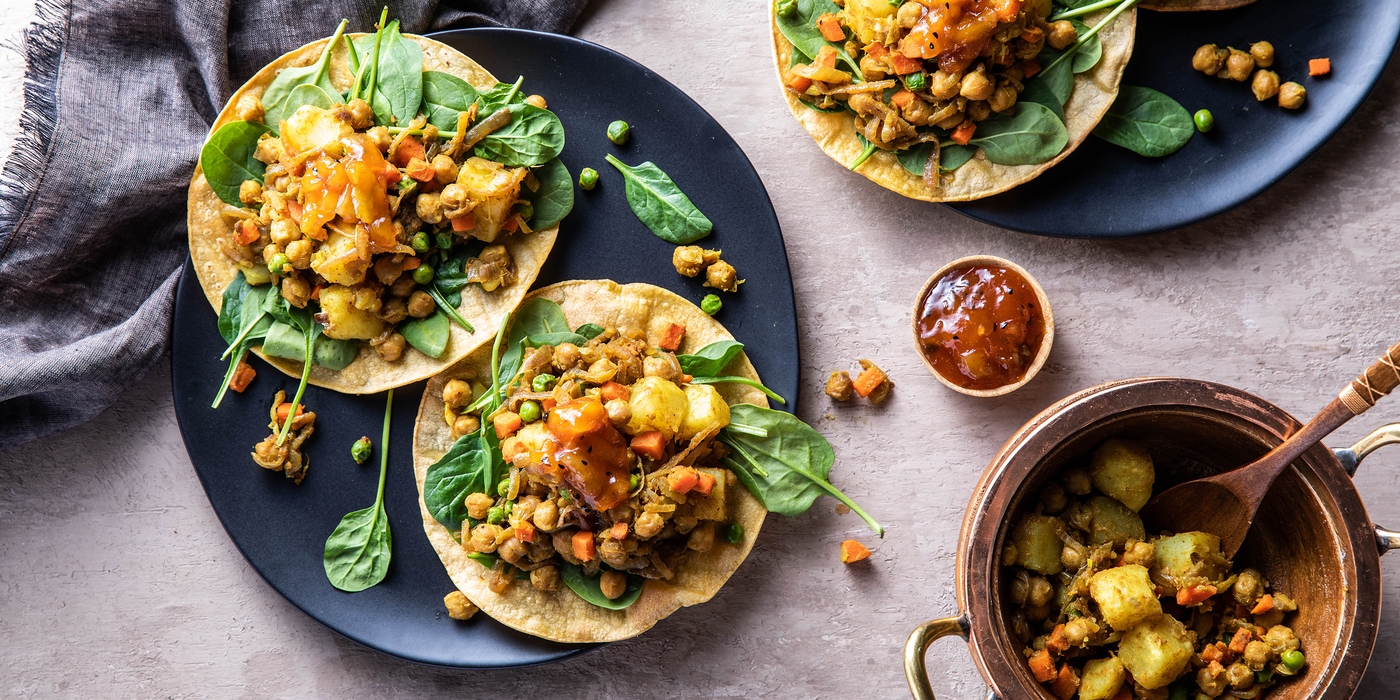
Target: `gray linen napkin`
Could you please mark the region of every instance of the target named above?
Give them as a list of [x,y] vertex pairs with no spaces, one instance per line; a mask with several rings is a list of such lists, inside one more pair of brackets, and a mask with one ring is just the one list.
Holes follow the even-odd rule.
[[[38,0],[37,19],[24,36],[27,65],[21,139],[0,176],[0,450],[92,419],[143,376],[166,349],[176,281],[186,255],[185,192],[206,132],[232,91],[273,58],[333,31],[340,18],[350,18],[349,31],[371,31],[383,2],[379,0]],[[468,26],[503,25],[557,32],[568,31],[588,0],[403,0],[388,2],[390,17],[400,19],[405,31],[417,33]]]

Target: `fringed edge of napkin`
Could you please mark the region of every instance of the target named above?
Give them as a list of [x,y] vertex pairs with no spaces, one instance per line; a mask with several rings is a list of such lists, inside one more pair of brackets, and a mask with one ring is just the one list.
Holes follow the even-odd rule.
[[36,0],[35,19],[24,32],[22,52],[27,63],[23,81],[24,105],[20,118],[21,132],[0,175],[0,258],[5,258],[15,231],[27,215],[47,167],[57,123],[58,107],[57,89],[60,66],[69,25],[69,4],[63,0]]

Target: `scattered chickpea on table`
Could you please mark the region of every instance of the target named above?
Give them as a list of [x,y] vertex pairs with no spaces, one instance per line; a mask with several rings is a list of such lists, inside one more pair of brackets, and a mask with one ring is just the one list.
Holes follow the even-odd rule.
[[[1198,48],[1192,59],[1192,69],[1217,77],[1242,82],[1249,80],[1251,89],[1256,99],[1261,102],[1278,97],[1280,108],[1295,109],[1302,107],[1306,97],[1306,90],[1301,84],[1294,82],[1282,82],[1277,72],[1267,69],[1273,66],[1277,54],[1271,42],[1262,41],[1252,44],[1247,52],[1231,47],[1222,48],[1213,44],[1207,44]],[[1314,65],[1320,66],[1319,61],[1327,62],[1326,70],[1330,70],[1330,62],[1326,59],[1313,59],[1310,63],[1310,75],[1325,74],[1315,72]],[[1210,127],[1203,127],[1201,131],[1207,131]]]

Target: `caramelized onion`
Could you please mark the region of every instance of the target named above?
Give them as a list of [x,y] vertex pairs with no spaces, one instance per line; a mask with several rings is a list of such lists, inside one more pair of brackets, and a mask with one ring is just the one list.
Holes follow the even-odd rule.
[[511,121],[512,116],[508,108],[501,108],[473,127],[466,133],[462,145],[462,149],[469,149],[495,131],[507,125]]

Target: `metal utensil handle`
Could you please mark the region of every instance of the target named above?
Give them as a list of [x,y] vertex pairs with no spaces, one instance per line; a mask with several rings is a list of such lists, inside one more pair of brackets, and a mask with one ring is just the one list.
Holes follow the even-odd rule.
[[912,632],[906,644],[904,662],[907,681],[912,695],[917,700],[936,700],[929,682],[925,662],[925,653],[932,642],[946,636],[957,635],[967,640],[970,626],[968,620],[963,616],[937,619],[922,624]]
[[[1356,470],[1364,459],[1379,448],[1393,444],[1400,444],[1400,423],[1391,423],[1376,429],[1349,448],[1333,450],[1346,469],[1349,475],[1354,476]],[[1400,548],[1400,533],[1374,525],[1374,530],[1379,553],[1383,555],[1392,550]]]
[[1355,379],[1340,393],[1339,398],[1356,415],[1360,415],[1373,406],[1382,397],[1388,394],[1400,384],[1400,343],[1388,349],[1387,353],[1370,366],[1362,375]]

